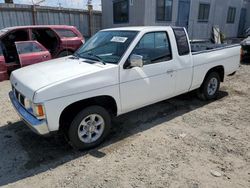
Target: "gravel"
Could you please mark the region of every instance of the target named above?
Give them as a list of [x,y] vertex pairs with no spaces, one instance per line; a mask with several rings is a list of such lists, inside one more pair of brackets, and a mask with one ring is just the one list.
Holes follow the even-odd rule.
[[[225,83],[223,83],[217,100],[208,102],[201,101],[196,98],[195,94],[191,93],[158,103],[130,113],[115,119],[113,129],[109,138],[98,148],[84,152],[74,151],[64,140],[61,136],[42,137],[35,134],[20,121],[9,101],[8,94],[10,87],[9,81],[0,82],[0,186],[13,187],[105,187],[109,188],[124,187],[210,187],[225,187],[229,188],[250,187],[250,66],[242,65],[239,71],[233,77],[227,77]],[[216,177],[212,174],[211,170],[217,172],[222,176]]]
[[210,173],[215,177],[221,177],[223,175],[221,173],[214,170],[211,170]]

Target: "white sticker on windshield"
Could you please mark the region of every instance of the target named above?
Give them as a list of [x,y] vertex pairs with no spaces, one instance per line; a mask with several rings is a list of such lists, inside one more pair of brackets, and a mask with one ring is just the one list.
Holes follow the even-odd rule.
[[127,42],[125,41],[129,38],[125,37],[114,36],[111,40],[111,42],[117,42],[122,43]]

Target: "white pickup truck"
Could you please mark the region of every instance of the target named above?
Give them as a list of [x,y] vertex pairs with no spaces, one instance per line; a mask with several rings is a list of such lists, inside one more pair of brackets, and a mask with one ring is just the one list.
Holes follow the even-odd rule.
[[108,134],[111,127],[111,118],[134,110],[193,90],[197,90],[201,98],[207,100],[214,99],[225,76],[232,74],[238,69],[240,60],[240,45],[228,46],[222,46],[207,50],[192,52],[187,33],[184,28],[170,27],[163,27],[128,27],[102,30],[89,39],[74,55],[37,64],[14,71],[11,75],[12,90],[9,95],[14,107],[24,122],[36,132],[42,135],[61,130],[66,134],[70,142],[75,148],[84,149],[93,147],[101,143]]

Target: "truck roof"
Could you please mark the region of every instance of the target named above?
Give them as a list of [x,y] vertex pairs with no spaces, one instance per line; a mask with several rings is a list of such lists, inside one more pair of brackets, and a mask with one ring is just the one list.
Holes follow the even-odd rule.
[[[136,26],[132,27],[124,27],[112,28],[101,30],[104,31],[114,31],[118,30],[125,31],[140,31],[153,29],[155,30],[160,29],[158,30],[165,28],[172,28],[172,26]],[[179,28],[178,27],[175,27],[175,28]],[[181,28],[183,27],[179,27],[180,28]]]

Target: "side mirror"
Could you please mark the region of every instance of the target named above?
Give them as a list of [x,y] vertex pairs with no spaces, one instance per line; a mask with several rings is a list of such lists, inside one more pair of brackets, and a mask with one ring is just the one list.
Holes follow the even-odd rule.
[[130,57],[129,61],[129,65],[127,67],[133,68],[134,67],[143,67],[143,56],[134,54],[133,53]]

